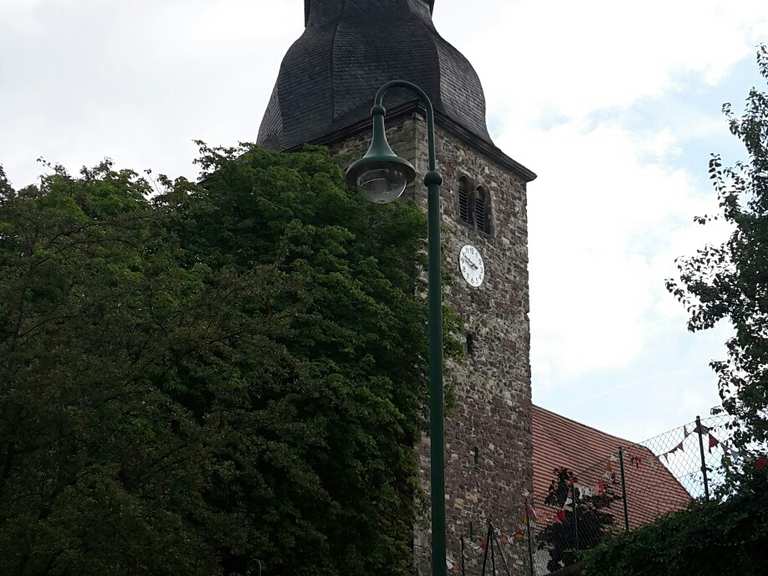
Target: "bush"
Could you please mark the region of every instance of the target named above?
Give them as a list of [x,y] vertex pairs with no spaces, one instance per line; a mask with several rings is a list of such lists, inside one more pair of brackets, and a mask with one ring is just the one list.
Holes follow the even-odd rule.
[[688,509],[668,516],[653,524],[608,541],[585,554],[583,575],[588,576],[711,576],[731,575],[746,576],[765,576],[768,564],[765,559],[768,546],[768,499],[765,471],[753,476],[751,483],[738,494],[725,502],[695,503]]

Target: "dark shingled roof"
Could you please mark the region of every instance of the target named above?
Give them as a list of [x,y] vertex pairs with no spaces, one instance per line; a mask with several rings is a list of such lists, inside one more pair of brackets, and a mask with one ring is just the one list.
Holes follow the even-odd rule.
[[[308,142],[316,142],[368,118],[375,92],[386,80],[401,79],[412,81],[426,90],[435,105],[439,118],[444,117],[467,133],[494,149],[485,121],[485,98],[479,78],[467,59],[436,32],[431,15],[434,0],[305,0],[306,30],[285,55],[276,85],[259,131],[258,143],[271,149],[287,150]],[[387,98],[387,107],[392,108],[414,99],[406,93],[394,93]]]

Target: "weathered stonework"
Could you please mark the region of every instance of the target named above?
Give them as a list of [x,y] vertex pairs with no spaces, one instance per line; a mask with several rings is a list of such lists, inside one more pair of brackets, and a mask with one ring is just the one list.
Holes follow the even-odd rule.
[[[446,418],[446,494],[449,573],[461,573],[461,537],[465,542],[464,561],[468,571],[482,562],[482,546],[489,521],[495,527],[512,574],[525,573],[528,559],[526,544],[515,541],[513,534],[523,525],[525,496],[532,490],[531,398],[529,352],[529,307],[526,188],[525,179],[439,125],[437,136],[439,170],[443,177],[441,213],[443,268],[449,278],[444,287],[444,299],[459,315],[473,344],[462,362],[447,360],[445,368],[445,385],[454,387],[455,403]],[[427,166],[426,127],[423,117],[414,112],[388,123],[387,135],[395,152],[412,162],[421,176],[407,193],[426,211],[426,191],[420,183]],[[458,212],[458,183],[463,175],[489,190],[492,202],[493,235],[485,235],[461,223]],[[419,573],[429,574],[429,438],[425,436],[418,447],[426,511],[417,523],[414,533],[415,564]],[[459,250],[468,243],[480,250],[487,269],[482,287],[472,289],[459,273]],[[342,163],[361,157],[369,144],[370,131],[365,129],[330,146]],[[497,568],[502,569],[501,559],[497,558]]]

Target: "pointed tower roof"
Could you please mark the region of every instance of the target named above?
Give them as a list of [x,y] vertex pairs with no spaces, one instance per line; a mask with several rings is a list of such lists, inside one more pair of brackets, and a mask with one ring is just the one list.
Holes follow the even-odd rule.
[[[316,140],[367,118],[374,94],[380,85],[392,79],[404,79],[417,83],[428,92],[439,114],[446,116],[482,140],[491,143],[485,120],[485,98],[479,78],[467,59],[436,32],[431,16],[434,0],[305,0],[305,32],[288,51],[282,63],[279,76],[259,132],[258,143],[273,149],[289,149]],[[396,95],[387,101],[390,109],[399,103]]]

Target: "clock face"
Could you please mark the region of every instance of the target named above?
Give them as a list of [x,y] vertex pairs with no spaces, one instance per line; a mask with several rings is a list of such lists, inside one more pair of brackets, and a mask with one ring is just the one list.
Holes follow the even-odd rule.
[[461,273],[468,284],[473,287],[479,287],[483,281],[485,272],[483,260],[478,250],[474,246],[466,245],[461,249],[459,259]]

